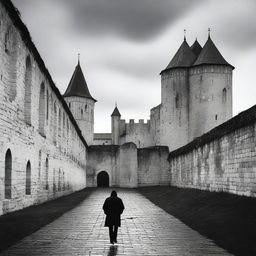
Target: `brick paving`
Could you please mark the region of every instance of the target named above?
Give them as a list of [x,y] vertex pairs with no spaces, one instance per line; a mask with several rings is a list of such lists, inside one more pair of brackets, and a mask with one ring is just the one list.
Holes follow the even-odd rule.
[[106,256],[124,255],[137,256],[145,255],[149,256],[153,255],[169,256],[173,255],[182,256],[200,256],[213,255],[218,256],[231,255],[221,248],[217,246],[210,240],[204,237],[158,207],[143,196],[134,190],[124,189],[118,189],[118,195],[122,198],[126,208],[122,216],[122,226],[119,230],[118,235],[118,244],[114,245],[109,244],[108,230],[104,225],[105,216],[102,210],[102,206],[105,199],[110,193],[111,189],[99,189],[94,192],[79,205],[53,222],[47,225],[31,235],[23,239],[15,245],[0,254],[13,256],[17,255],[22,256],[61,255]]

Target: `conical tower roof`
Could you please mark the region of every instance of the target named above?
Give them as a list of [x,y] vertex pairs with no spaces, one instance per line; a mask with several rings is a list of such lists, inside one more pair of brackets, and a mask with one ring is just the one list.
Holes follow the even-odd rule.
[[161,73],[170,69],[177,68],[186,68],[191,66],[197,57],[195,55],[187,43],[185,39],[184,40],[180,47],[174,56],[171,61],[168,65]]
[[203,48],[197,59],[193,65],[193,66],[204,65],[204,64],[209,65],[223,65],[232,66],[230,67],[235,68],[227,62],[221,54],[209,36],[208,39]]
[[116,106],[112,114],[110,115],[113,116],[121,116],[121,115],[117,107],[118,106]]
[[197,38],[191,47],[190,47],[193,52],[194,53],[197,58],[201,52],[202,48],[198,41],[197,42]]
[[85,79],[79,62],[78,63],[73,74],[68,86],[63,96],[65,97],[74,96],[82,97],[94,100],[96,103],[96,100],[92,97],[90,93]]

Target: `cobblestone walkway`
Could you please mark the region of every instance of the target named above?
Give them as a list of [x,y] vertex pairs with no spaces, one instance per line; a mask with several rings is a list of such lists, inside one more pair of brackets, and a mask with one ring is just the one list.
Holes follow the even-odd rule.
[[123,255],[135,256],[137,255],[158,256],[156,255],[167,256],[173,255],[182,256],[201,256],[212,255],[219,256],[230,255],[222,249],[218,247],[211,241],[203,237],[198,233],[187,226],[152,203],[147,199],[135,191],[131,190],[118,190],[118,195],[122,198],[126,208],[122,217],[122,226],[119,230],[118,237],[118,244],[114,246],[109,244],[108,229],[104,227],[104,214],[102,210],[102,206],[105,199],[110,194],[110,190],[104,190],[102,189],[92,193],[88,198],[75,208],[31,235],[25,238],[15,245],[11,247],[0,255],[38,256],[45,255],[83,255],[100,256],[104,255],[108,256]]

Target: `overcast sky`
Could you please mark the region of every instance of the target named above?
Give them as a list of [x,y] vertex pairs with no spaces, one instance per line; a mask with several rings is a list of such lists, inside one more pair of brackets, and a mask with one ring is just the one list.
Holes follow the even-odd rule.
[[183,41],[183,29],[187,30],[187,41],[191,45],[197,36],[199,43],[203,46],[207,39],[207,28],[211,27],[211,37],[214,42],[226,60],[235,67],[233,74],[233,114],[235,115],[256,103],[256,85],[255,81],[256,61],[256,0],[250,0],[91,0],[12,0],[20,12],[22,20],[27,26],[34,42],[61,93],[65,91],[77,63],[77,52],[81,54],[80,62],[91,94],[98,101],[95,105],[95,132],[110,132],[111,121],[110,117],[116,101],[123,119],[149,119],[150,108],[160,104],[160,71],[165,68]]

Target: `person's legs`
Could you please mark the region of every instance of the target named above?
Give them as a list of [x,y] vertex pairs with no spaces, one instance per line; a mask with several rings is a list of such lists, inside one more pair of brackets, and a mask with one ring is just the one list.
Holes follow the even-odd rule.
[[117,243],[117,238],[118,226],[116,225],[112,226],[114,227],[113,236],[113,241]]
[[109,225],[109,233],[110,243],[113,243],[114,241],[114,235],[113,228],[114,228],[112,224],[110,227]]

